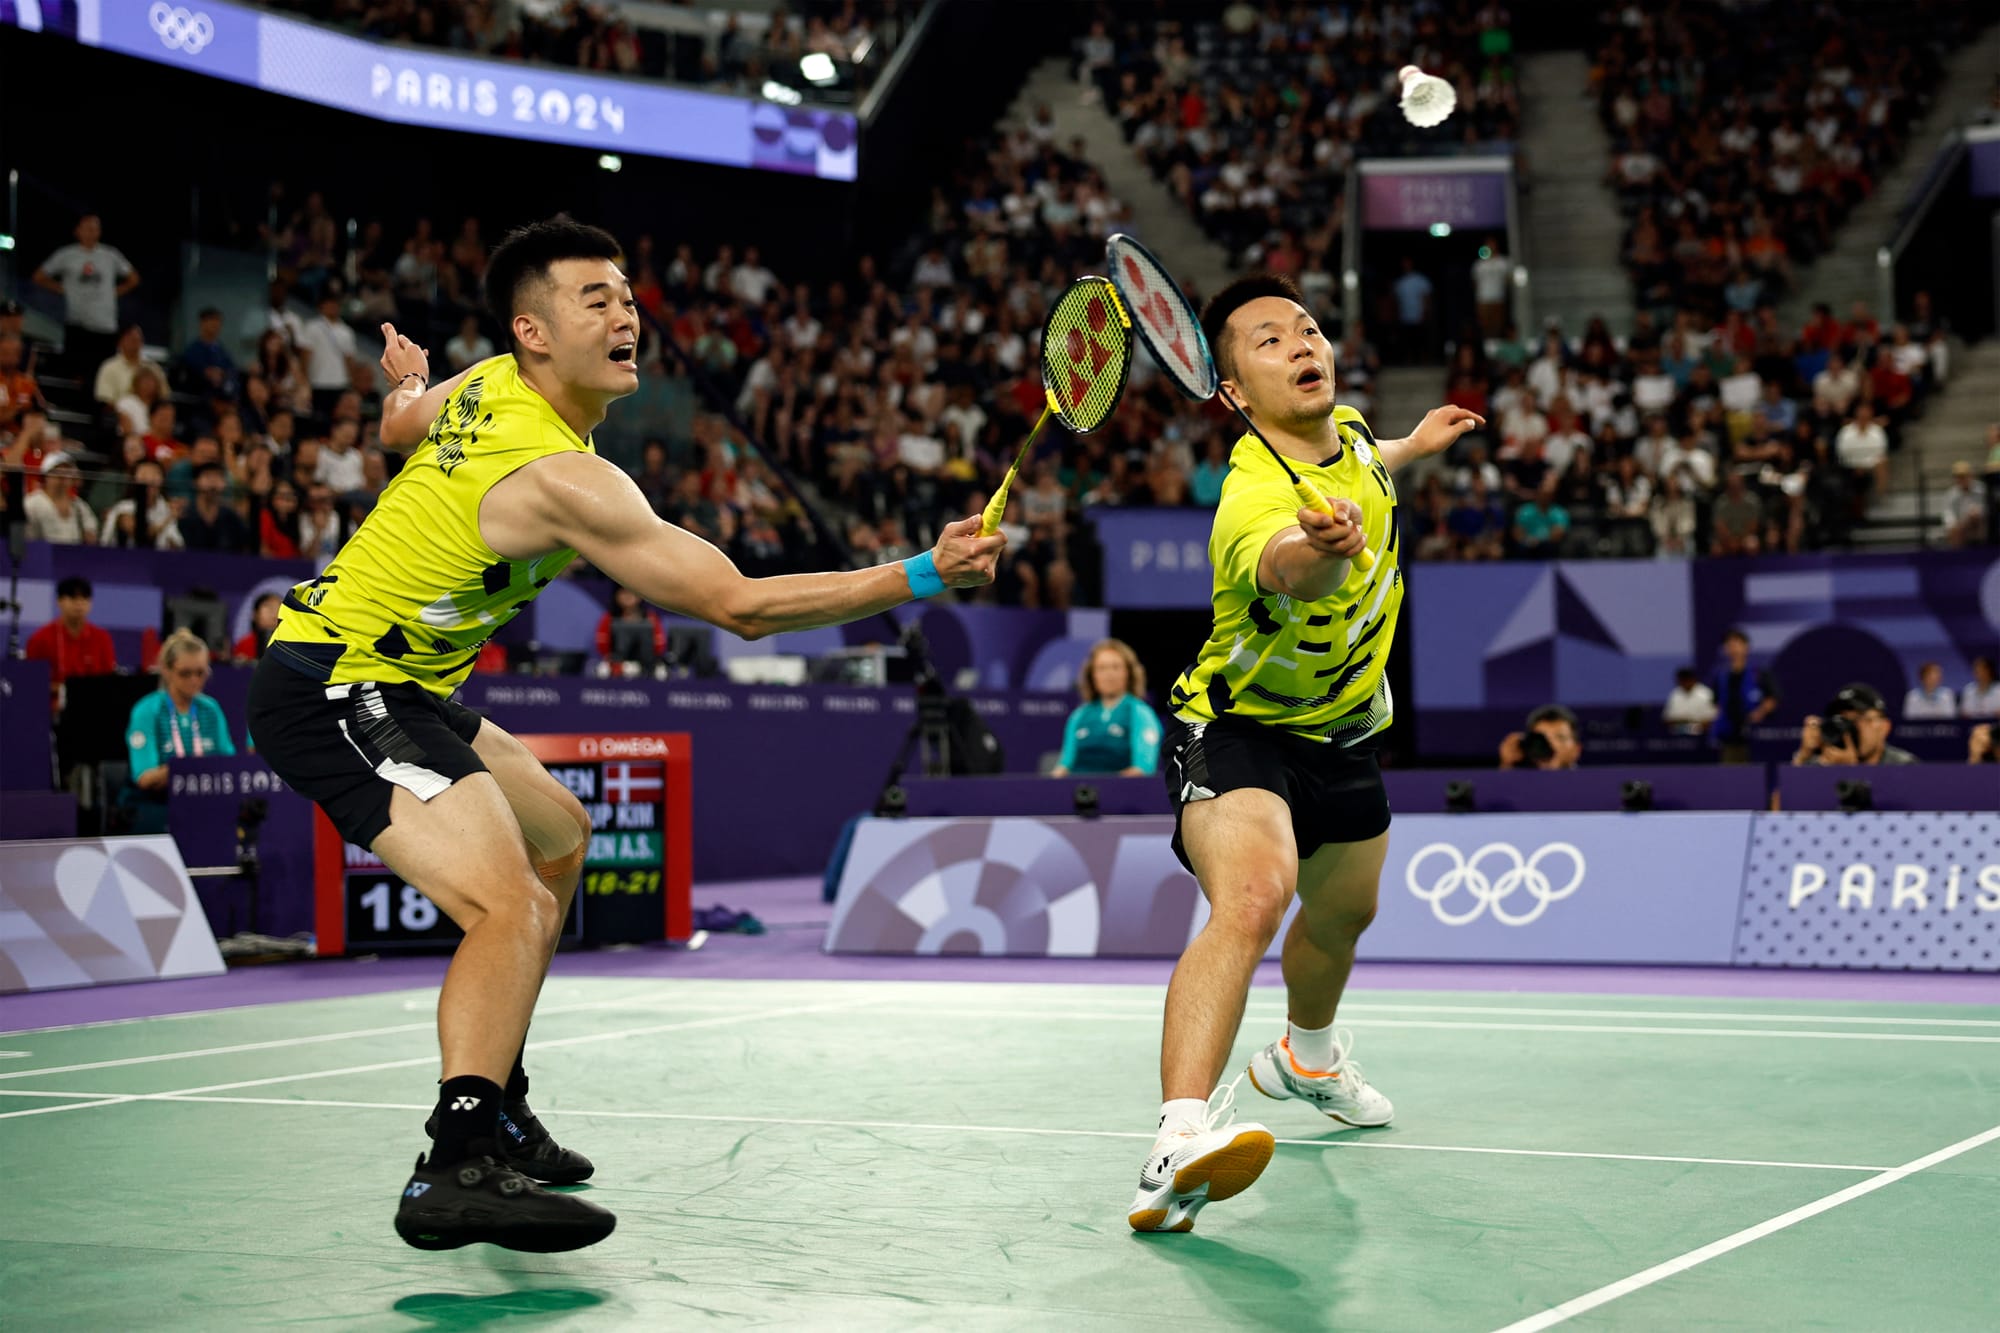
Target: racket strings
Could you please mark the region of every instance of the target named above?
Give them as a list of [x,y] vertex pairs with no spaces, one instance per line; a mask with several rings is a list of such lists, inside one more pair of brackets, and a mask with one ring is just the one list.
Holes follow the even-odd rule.
[[1107,257],[1123,303],[1154,361],[1184,395],[1199,402],[1214,397],[1219,382],[1197,312],[1185,294],[1151,254],[1122,233],[1107,242]]
[[1104,424],[1121,398],[1131,355],[1130,341],[1116,293],[1103,279],[1081,279],[1058,300],[1045,325],[1042,346],[1043,381],[1064,424],[1077,433],[1090,433]]

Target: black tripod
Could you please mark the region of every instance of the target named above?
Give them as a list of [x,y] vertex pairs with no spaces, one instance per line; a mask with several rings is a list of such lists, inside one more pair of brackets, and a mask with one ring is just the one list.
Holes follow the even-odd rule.
[[901,783],[913,756],[918,756],[924,777],[946,777],[952,773],[952,740],[948,692],[928,652],[928,646],[916,621],[903,626],[899,637],[912,666],[917,692],[917,718],[911,725],[890,768],[876,806],[876,814],[886,817],[901,815],[906,808],[906,794]]

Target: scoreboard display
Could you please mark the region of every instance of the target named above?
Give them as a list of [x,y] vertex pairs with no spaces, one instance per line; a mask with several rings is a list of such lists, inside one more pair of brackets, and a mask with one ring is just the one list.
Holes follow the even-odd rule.
[[[583,806],[592,828],[581,878],[560,938],[563,945],[628,943],[688,939],[692,928],[691,757],[688,736],[680,733],[524,735],[516,737]],[[389,951],[450,951],[462,934],[421,892],[378,863],[368,850],[341,843],[321,813],[317,875],[319,954]]]

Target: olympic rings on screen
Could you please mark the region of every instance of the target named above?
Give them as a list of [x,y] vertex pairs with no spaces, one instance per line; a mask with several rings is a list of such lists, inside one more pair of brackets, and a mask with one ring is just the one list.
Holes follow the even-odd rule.
[[168,49],[182,51],[190,55],[198,54],[215,39],[215,25],[207,14],[157,0],[148,10],[148,19],[152,29]]

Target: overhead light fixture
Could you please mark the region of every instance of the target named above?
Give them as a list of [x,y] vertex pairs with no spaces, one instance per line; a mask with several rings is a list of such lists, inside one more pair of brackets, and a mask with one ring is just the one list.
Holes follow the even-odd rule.
[[822,52],[811,52],[802,57],[800,61],[800,71],[802,76],[816,85],[833,84],[838,78],[835,64],[832,57]]
[[1452,233],[1452,228],[1450,224],[1445,222],[1432,223],[1429,229],[1429,234],[1435,238],[1442,238],[1449,237]]
[[762,96],[768,101],[782,105],[795,106],[803,103],[803,96],[797,90],[771,80],[766,80],[762,87]]
[[597,163],[602,170],[615,173],[622,169],[622,158],[615,154],[606,153],[599,156]]
[[15,247],[16,242],[14,236],[10,234],[0,233],[0,251],[12,251]]

